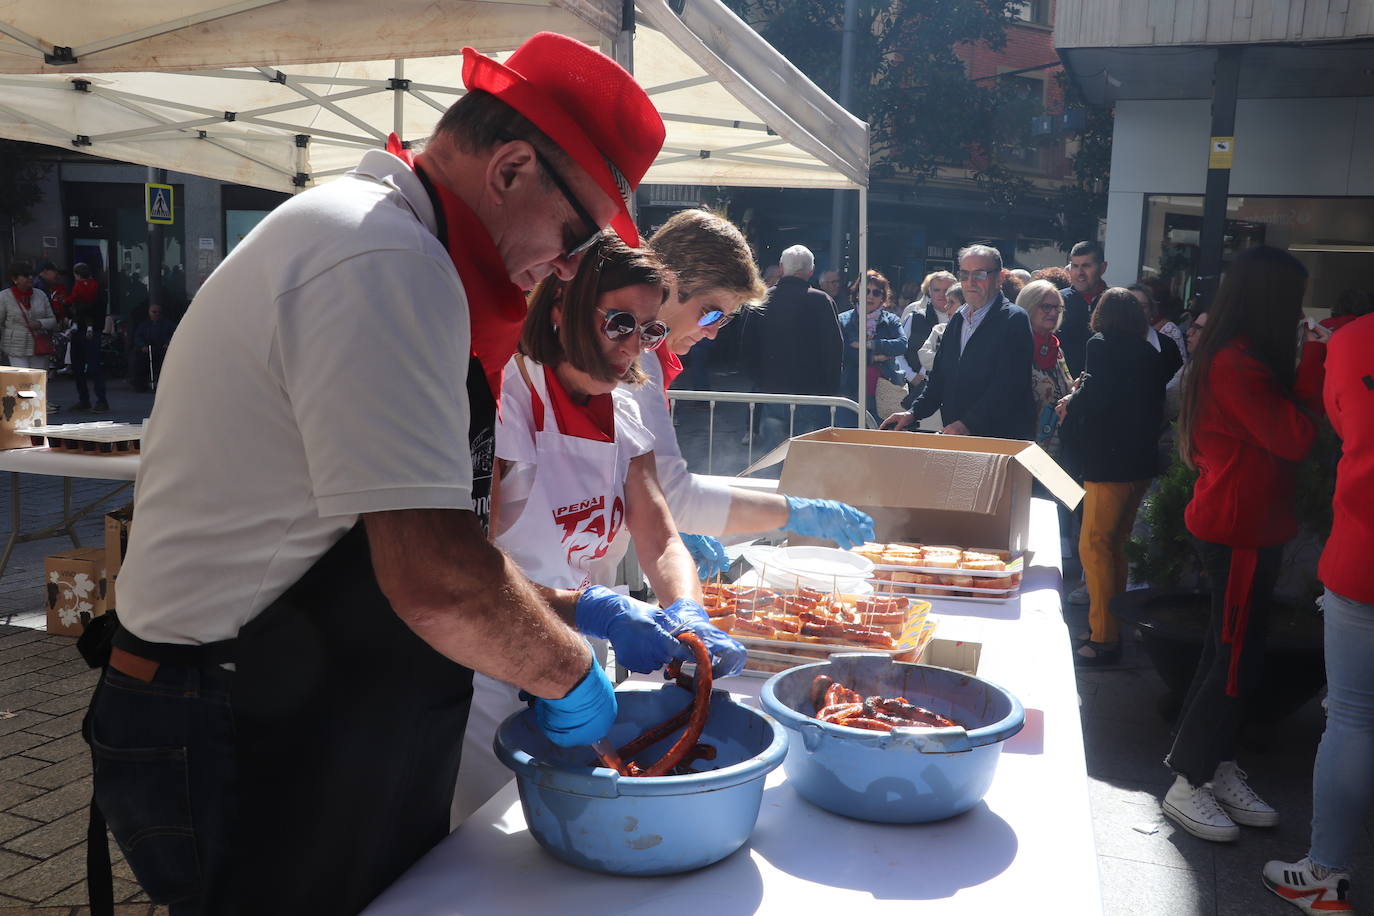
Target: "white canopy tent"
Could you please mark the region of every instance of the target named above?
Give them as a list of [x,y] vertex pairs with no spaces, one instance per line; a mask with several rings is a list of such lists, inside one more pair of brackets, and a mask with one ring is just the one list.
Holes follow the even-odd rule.
[[866,268],[867,126],[839,106],[717,0],[687,0],[680,15],[663,0],[635,0],[637,26],[632,44],[624,39],[620,0],[396,0],[387,6],[370,0],[246,0],[219,6],[216,0],[120,0],[99,5],[80,0],[13,0],[0,6],[0,136],[285,192],[300,189],[347,172],[366,148],[380,147],[391,130],[410,142],[428,137],[441,112],[462,94],[459,51],[465,44],[502,57],[535,31],[554,30],[598,46],[630,67],[651,94],[667,125],[667,140],[645,183],[860,190],[860,270]]

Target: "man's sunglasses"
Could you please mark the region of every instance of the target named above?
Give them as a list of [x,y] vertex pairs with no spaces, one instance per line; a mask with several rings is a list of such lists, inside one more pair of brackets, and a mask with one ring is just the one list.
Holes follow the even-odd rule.
[[662,321],[655,319],[640,325],[632,313],[622,310],[598,310],[604,317],[601,331],[608,340],[617,341],[638,331],[641,349],[646,351],[655,349],[663,342],[669,330],[668,326]]
[[[585,252],[595,244],[602,235],[602,228],[581,202],[565,181],[533,144],[531,144],[536,160],[563,196],[588,231],[586,236],[578,236],[572,228],[565,225],[563,230],[564,258],[571,259]],[[501,142],[513,142],[516,138],[504,137]]]

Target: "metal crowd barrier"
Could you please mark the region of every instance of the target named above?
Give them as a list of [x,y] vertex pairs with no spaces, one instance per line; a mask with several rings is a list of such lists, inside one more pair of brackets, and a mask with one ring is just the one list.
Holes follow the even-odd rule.
[[676,408],[680,402],[707,402],[709,411],[707,422],[707,474],[715,474],[716,430],[716,403],[748,404],[748,417],[746,437],[747,453],[746,469],[755,459],[754,444],[756,429],[756,408],[761,405],[784,405],[788,407],[787,438],[792,436],[796,427],[796,412],[798,407],[809,406],[829,408],[830,426],[836,426],[837,411],[843,411],[842,417],[850,422],[857,415],[859,425],[865,428],[877,428],[879,422],[854,400],[835,396],[817,396],[747,392],[679,390],[669,389],[667,393],[675,422]]

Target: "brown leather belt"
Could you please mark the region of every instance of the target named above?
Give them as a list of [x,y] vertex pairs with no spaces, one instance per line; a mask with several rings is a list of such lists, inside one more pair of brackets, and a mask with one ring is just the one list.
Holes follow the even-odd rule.
[[146,682],[151,682],[160,666],[160,662],[139,656],[117,646],[112,648],[109,665],[116,670],[130,677]]

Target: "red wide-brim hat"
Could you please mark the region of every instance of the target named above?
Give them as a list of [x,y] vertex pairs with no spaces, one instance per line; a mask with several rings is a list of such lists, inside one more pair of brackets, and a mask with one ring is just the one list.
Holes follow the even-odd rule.
[[465,46],[462,78],[467,89],[485,91],[499,98],[539,128],[589,175],[620,208],[610,225],[627,244],[638,248],[639,236],[631,215],[631,196],[661,148],[666,135],[663,122],[643,88],[615,61],[579,41],[555,33],[543,32],[532,36],[513,53],[504,64]]

